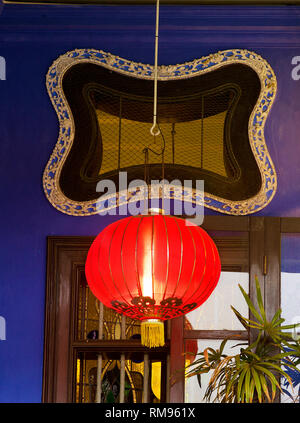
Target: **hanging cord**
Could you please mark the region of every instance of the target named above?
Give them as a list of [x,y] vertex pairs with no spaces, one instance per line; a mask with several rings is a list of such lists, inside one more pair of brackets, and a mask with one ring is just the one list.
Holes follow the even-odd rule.
[[150,132],[153,136],[157,136],[160,134],[160,130],[157,124],[157,90],[158,68],[158,48],[159,26],[159,0],[157,0],[156,5],[156,22],[155,43],[155,53],[154,74],[154,97],[153,118],[153,124],[150,130]]
[[144,156],[145,154],[144,167],[144,180],[146,184],[147,188],[147,194],[146,196],[146,191],[145,189],[144,198],[144,212],[145,214],[147,209],[148,211],[149,201],[149,170],[148,166],[149,158],[149,150],[147,147],[143,150]]
[[[162,166],[161,170],[162,184],[163,184],[162,191],[162,209],[164,209],[164,179],[165,175],[164,162],[164,156],[166,145],[166,143],[165,138],[161,129],[158,123],[157,122],[157,126],[163,142],[162,147],[160,152],[158,152],[154,150],[148,146],[143,149],[143,152],[145,156],[144,167],[145,165],[144,175],[144,179],[147,185],[148,189],[148,197],[147,202],[149,202],[150,198],[149,187],[150,183],[149,176],[149,152],[151,152],[157,156],[161,156],[162,158],[161,164]],[[146,208],[146,194],[144,199],[145,205]]]
[[[150,130],[151,135],[154,137],[161,135],[163,142],[162,148],[159,153],[149,147],[144,148],[143,152],[145,155],[145,172],[144,176],[148,189],[148,194],[147,203],[149,204],[149,169],[149,151],[158,156],[162,156],[162,177],[163,185],[162,204],[162,208],[164,208],[164,160],[164,156],[166,145],[165,139],[162,132],[160,127],[157,121],[157,108],[158,98],[157,93],[158,71],[158,49],[159,27],[159,0],[156,0],[156,19],[155,42],[155,50],[154,73],[154,95],[153,118],[153,124]],[[146,194],[144,200],[146,208]],[[154,140],[155,143],[155,137]]]

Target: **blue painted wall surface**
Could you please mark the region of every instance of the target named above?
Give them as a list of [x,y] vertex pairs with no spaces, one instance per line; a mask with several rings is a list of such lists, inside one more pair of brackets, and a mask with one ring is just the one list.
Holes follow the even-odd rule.
[[[97,48],[138,62],[153,63],[155,10],[153,6],[46,7],[5,5],[0,16],[0,55],[6,58],[7,80],[0,82],[0,148],[1,238],[0,315],[5,317],[7,324],[7,341],[0,341],[0,402],[37,402],[41,401],[46,255],[46,237],[50,235],[95,235],[115,218],[94,216],[85,218],[76,218],[59,213],[47,202],[42,189],[42,173],[54,146],[58,135],[58,122],[45,88],[45,76],[50,65],[59,55],[76,48]],[[161,7],[159,57],[160,64],[174,64],[192,60],[213,52],[229,48],[245,48],[256,51],[269,61],[278,77],[278,95],[268,120],[266,130],[267,143],[278,173],[278,193],[272,202],[260,215],[300,216],[300,167],[299,163],[300,143],[300,82],[291,79],[291,58],[300,54],[300,7],[259,8],[175,6]]]

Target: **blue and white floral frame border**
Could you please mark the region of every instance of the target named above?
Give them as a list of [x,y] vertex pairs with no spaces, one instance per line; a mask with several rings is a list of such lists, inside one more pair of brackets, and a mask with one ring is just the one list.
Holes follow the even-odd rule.
[[[265,142],[264,133],[264,128],[267,117],[275,98],[277,87],[276,77],[271,67],[266,60],[254,52],[242,49],[233,49],[218,52],[187,63],[158,67],[158,80],[178,80],[210,72],[218,68],[235,63],[241,63],[250,66],[259,76],[261,84],[261,90],[259,98],[251,114],[248,125],[248,132],[250,144],[261,174],[262,182],[260,191],[254,196],[246,200],[240,201],[230,201],[204,192],[204,193],[191,189],[187,193],[185,188],[185,200],[194,204],[199,204],[224,214],[235,215],[247,215],[257,212],[267,206],[274,196],[277,188],[277,179],[276,172]],[[46,85],[51,100],[58,117],[60,126],[58,140],[44,171],[43,178],[44,191],[49,202],[58,210],[64,213],[75,216],[87,216],[97,214],[103,206],[97,200],[80,202],[67,198],[61,190],[59,184],[61,170],[72,146],[75,130],[75,125],[71,111],[63,93],[62,82],[65,72],[73,65],[84,62],[92,63],[126,75],[150,80],[154,78],[153,66],[130,61],[100,50],[90,49],[76,49],[61,56],[50,66],[46,78]],[[125,190],[115,194],[106,199],[105,207],[107,211],[125,204],[133,197],[133,192],[129,193]],[[169,199],[182,200],[182,187],[175,188],[170,191]],[[136,201],[140,200],[140,195],[136,195]]]

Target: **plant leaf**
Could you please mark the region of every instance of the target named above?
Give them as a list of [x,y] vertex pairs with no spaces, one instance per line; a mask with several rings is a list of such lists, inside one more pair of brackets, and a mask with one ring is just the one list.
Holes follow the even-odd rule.
[[247,367],[244,367],[240,374],[237,387],[237,395],[236,393],[237,398],[237,402],[242,402],[241,392],[242,392],[243,383],[244,377],[246,373],[247,369]]
[[[258,369],[262,371],[262,372],[266,374],[271,382],[272,386],[272,390],[274,390],[273,388],[275,387],[275,392],[276,390],[276,385],[281,391],[281,388],[273,373],[269,370],[264,367],[258,366],[256,366],[256,369]],[[274,387],[273,386],[274,384]]]
[[272,319],[271,323],[273,324],[277,323],[276,322],[279,318],[281,314],[281,309],[278,309],[275,313]]
[[250,299],[250,298],[240,284],[239,287],[241,291],[248,306],[252,313],[261,324],[265,323],[264,322],[262,318],[257,311],[254,305]]
[[232,305],[231,308],[235,314],[238,319],[244,327],[248,330],[249,330],[249,327],[254,327],[258,329],[262,328],[261,327],[260,323],[259,325],[256,321],[243,317]]
[[254,379],[251,379],[250,384],[250,393],[249,402],[252,403],[254,395],[255,385]]
[[208,349],[206,348],[203,352],[204,357],[206,362],[208,366],[211,366],[211,363],[209,362],[208,355]]
[[266,322],[266,316],[265,312],[264,307],[262,296],[259,282],[257,276],[255,276],[256,289],[256,293],[257,301],[260,312],[264,322],[265,320]]
[[271,402],[271,397],[270,397],[268,389],[266,380],[263,374],[259,374],[259,378],[260,378],[261,385],[266,396],[269,402]]
[[222,342],[219,349],[220,353],[221,354],[222,354],[225,346],[228,340],[226,337]]
[[255,367],[251,367],[251,371],[253,376],[254,381],[257,393],[259,402],[261,403],[262,401],[261,383],[259,378],[258,374],[254,368]]
[[246,404],[250,402],[250,378],[251,374],[250,369],[248,366],[245,376],[245,383],[244,381],[245,389]]

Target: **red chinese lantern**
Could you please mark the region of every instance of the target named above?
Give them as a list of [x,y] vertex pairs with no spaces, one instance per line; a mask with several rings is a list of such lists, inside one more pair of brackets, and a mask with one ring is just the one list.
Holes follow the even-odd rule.
[[158,215],[141,215],[127,217],[109,225],[97,236],[89,250],[86,262],[85,270],[88,283],[92,292],[104,305],[132,318],[141,320],[141,342],[146,346],[151,347],[164,345],[163,321],[185,314],[198,307],[208,298],[216,286],[220,275],[220,261],[217,249],[213,241],[205,231],[191,222],[187,225],[184,219],[156,214]]

